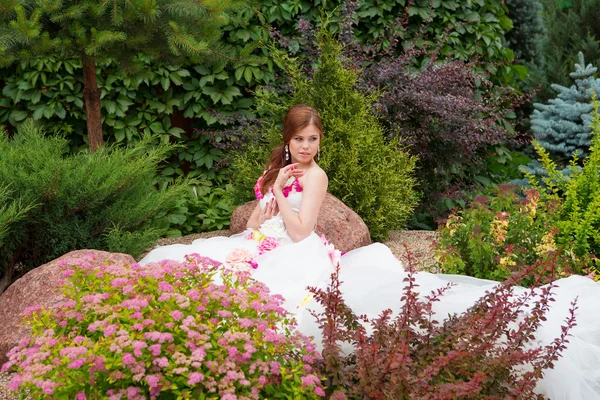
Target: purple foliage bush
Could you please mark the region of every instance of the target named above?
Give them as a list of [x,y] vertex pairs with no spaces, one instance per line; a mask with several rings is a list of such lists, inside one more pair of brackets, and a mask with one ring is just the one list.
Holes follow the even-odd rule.
[[34,398],[46,397],[75,399],[218,398],[224,399],[295,398],[316,398],[324,395],[319,376],[315,374],[313,364],[321,358],[313,343],[295,330],[294,323],[283,308],[281,296],[270,294],[266,286],[251,279],[247,273],[233,272],[210,260],[192,255],[184,262],[163,261],[142,266],[136,264],[95,267],[85,262],[65,270],[66,284],[63,288],[67,301],[56,309],[44,310],[37,307],[27,311],[26,321],[32,328],[32,339],[24,339],[9,352],[9,361],[2,367],[2,371],[15,373],[8,387],[14,390],[27,389]]
[[[409,272],[401,299],[402,304],[397,317],[389,310],[383,311],[379,317],[372,321],[354,314],[343,301],[337,272],[332,275],[332,282],[327,289],[309,288],[324,310],[315,314],[324,336],[321,370],[333,399],[453,399],[457,398],[516,399],[543,398],[534,389],[544,370],[552,367],[568,341],[569,330],[575,325],[575,303],[573,303],[560,336],[549,345],[536,347],[530,343],[552,301],[553,284],[516,296],[512,285],[529,271],[524,271],[490,291],[463,314],[452,316],[440,322],[434,320],[433,303],[442,300],[448,286],[421,298],[412,269],[414,262],[409,256]],[[345,342],[353,345],[354,353],[344,356],[341,345]],[[367,333],[366,325],[370,325],[372,333]]]
[[382,121],[389,131],[392,138],[407,146],[410,153],[418,157],[416,173],[420,180],[424,196],[422,204],[428,205],[439,199],[451,188],[473,185],[474,177],[484,169],[484,162],[491,147],[509,142],[515,139],[511,125],[505,116],[524,99],[510,90],[496,86],[482,73],[477,71],[476,64],[463,61],[450,61],[437,64],[435,49],[427,55],[431,59],[417,70],[413,67],[415,54],[421,52],[409,48],[400,55],[382,57],[380,61],[364,69],[361,78],[362,91],[380,91],[377,109]]

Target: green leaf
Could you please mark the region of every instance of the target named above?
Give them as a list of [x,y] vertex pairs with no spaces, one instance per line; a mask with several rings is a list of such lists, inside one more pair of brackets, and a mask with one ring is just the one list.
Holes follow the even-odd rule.
[[125,136],[125,130],[116,130],[115,133],[115,139],[118,141],[116,142],[121,142],[124,140]]
[[32,115],[34,120],[38,120],[42,118],[44,113],[44,110],[49,107],[43,105],[36,107]]
[[513,28],[513,22],[508,16],[504,15],[502,17],[501,15],[498,19],[499,24],[503,30],[508,31]]
[[61,106],[60,106],[55,110],[55,113],[60,119],[64,119],[66,116],[66,110]]
[[165,133],[164,127],[163,126],[160,122],[156,121],[152,123],[149,126],[153,133]]
[[168,77],[164,77],[161,81],[161,84],[164,91],[168,90],[170,86],[170,79]]
[[473,22],[477,21],[480,17],[478,13],[473,11],[466,13],[463,18],[468,21]]
[[236,103],[236,108],[239,109],[246,109],[250,108],[253,104],[254,102],[252,98],[245,98],[238,100]]
[[244,79],[249,83],[251,83],[252,79],[252,67],[246,67],[244,71]]
[[21,121],[28,117],[28,113],[26,111],[18,110],[13,110],[10,115],[10,118],[17,122]]
[[247,30],[241,29],[235,33],[235,37],[242,40],[244,42],[248,41],[249,40],[251,36],[251,32]]

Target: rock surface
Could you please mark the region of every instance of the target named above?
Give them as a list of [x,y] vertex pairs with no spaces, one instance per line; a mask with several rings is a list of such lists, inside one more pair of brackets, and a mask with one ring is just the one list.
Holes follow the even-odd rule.
[[[370,235],[367,227],[363,220],[352,210],[341,201],[328,192],[321,207],[317,222],[316,233],[325,236],[329,242],[334,244],[337,249],[346,252],[359,247],[367,245],[371,243]],[[230,229],[232,233],[239,233],[246,229],[246,223],[259,200],[255,200],[244,204],[237,208],[233,213],[230,222]]]
[[6,353],[23,338],[28,336],[30,332],[28,328],[21,326],[21,313],[29,307],[40,305],[44,307],[51,307],[65,300],[59,288],[62,280],[62,271],[69,267],[58,265],[63,260],[76,260],[86,261],[94,265],[102,265],[106,263],[134,263],[135,261],[130,255],[93,250],[77,250],[66,254],[59,258],[30,271],[11,285],[0,297],[0,366],[7,361]]

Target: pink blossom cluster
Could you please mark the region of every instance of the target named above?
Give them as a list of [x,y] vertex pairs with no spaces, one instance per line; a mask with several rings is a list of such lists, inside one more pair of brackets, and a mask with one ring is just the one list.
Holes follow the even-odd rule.
[[27,311],[25,319],[32,329],[32,338],[23,340],[8,353],[9,360],[1,370],[15,373],[9,386],[13,390],[28,389],[34,397],[54,396],[81,399],[95,398],[124,399],[155,399],[166,393],[195,399],[201,393],[211,394],[222,399],[256,399],[265,397],[266,392],[289,393],[289,397],[316,398],[325,395],[313,364],[321,359],[313,343],[296,331],[294,322],[282,306],[282,296],[271,295],[265,285],[250,278],[248,272],[234,272],[212,263],[203,263],[201,257],[191,256],[184,262],[164,261],[141,266],[137,264],[93,266],[85,262],[70,266],[65,275],[64,295],[68,300],[55,309],[47,310],[37,307]]
[[[302,186],[301,186],[298,178],[293,178],[292,182],[286,185],[282,190],[283,195],[286,197],[292,192],[302,192],[303,190]],[[254,191],[256,199],[260,199],[265,198],[261,191],[263,176],[261,176],[257,181],[254,187]],[[273,193],[270,187],[269,192]]]
[[287,185],[282,189],[282,193],[284,197],[288,197],[289,193],[294,192],[302,192],[303,190],[299,182],[299,180],[296,176],[291,184]]

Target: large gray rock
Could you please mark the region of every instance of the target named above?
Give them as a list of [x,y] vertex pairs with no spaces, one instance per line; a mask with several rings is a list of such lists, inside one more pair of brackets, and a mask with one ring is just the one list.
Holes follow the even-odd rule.
[[[316,233],[325,236],[329,242],[333,244],[338,249],[345,252],[367,245],[371,243],[370,235],[367,227],[363,220],[352,210],[341,201],[328,192],[321,207],[317,222]],[[230,229],[232,233],[239,233],[246,229],[247,222],[258,201],[257,199],[244,204],[237,208],[233,213],[230,222]]]
[[85,260],[93,265],[120,264],[130,264],[135,262],[132,256],[126,254],[105,252],[96,250],[77,250],[66,254],[59,258],[30,271],[11,285],[0,297],[0,366],[8,360],[6,354],[12,347],[16,346],[21,339],[30,336],[30,331],[27,327],[21,326],[22,313],[25,309],[38,305],[49,308],[65,301],[60,289],[63,278],[62,273],[69,266],[60,266],[59,263],[63,260],[70,260],[77,264]]

